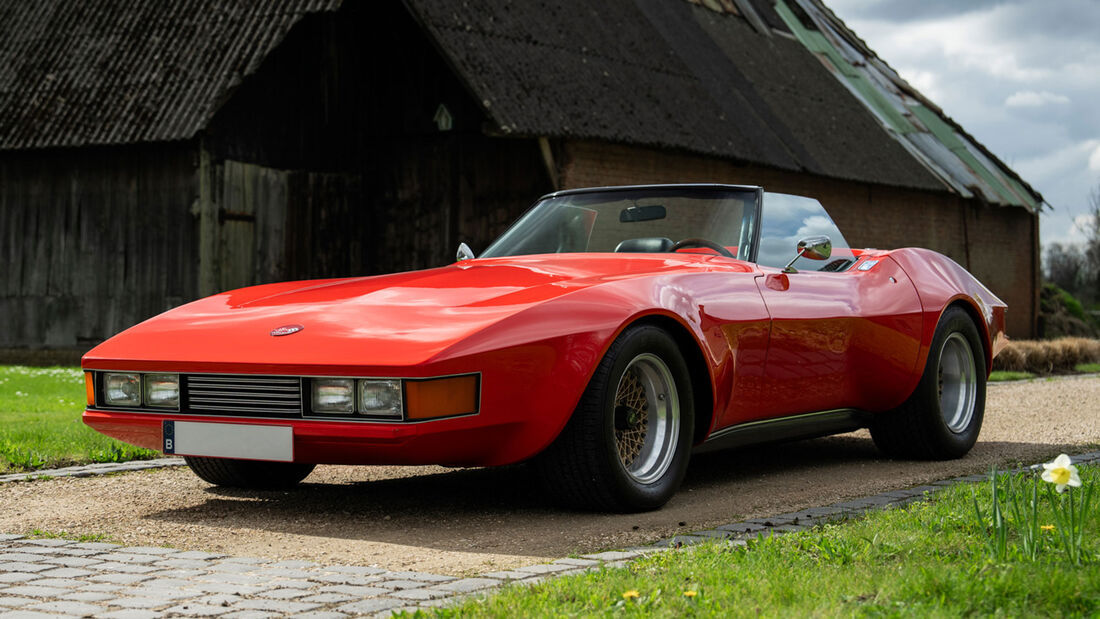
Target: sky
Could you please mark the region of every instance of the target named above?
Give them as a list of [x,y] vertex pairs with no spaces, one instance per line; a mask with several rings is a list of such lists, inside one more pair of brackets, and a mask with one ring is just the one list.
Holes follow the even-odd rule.
[[1078,242],[1083,238],[1073,221],[1086,216],[1090,193],[1100,187],[1100,0],[824,0],[827,5],[890,66],[1037,190],[1048,204],[1040,219],[1041,243]]

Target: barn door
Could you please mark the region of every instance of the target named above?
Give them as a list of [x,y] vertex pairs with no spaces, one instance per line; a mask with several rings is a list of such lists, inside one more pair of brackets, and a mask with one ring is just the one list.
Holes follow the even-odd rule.
[[222,167],[221,198],[218,205],[218,290],[227,290],[281,279],[283,272],[283,242],[287,203],[287,172],[252,164],[226,160]]

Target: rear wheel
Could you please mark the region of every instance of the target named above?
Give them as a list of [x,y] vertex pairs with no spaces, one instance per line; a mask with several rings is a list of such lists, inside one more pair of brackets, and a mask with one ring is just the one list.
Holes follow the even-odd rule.
[[897,409],[876,415],[870,428],[874,441],[881,451],[892,457],[927,459],[948,459],[961,457],[969,451],[977,440],[983,419],[986,388],[986,366],[984,352],[976,326],[968,314],[960,307],[950,307],[942,316],[935,333],[921,380],[911,397]]
[[567,504],[583,508],[626,512],[656,509],[668,501],[678,488],[686,470],[692,441],[694,412],[690,381],[686,364],[675,342],[668,333],[652,325],[629,328],[614,342],[601,362],[565,429],[555,442],[536,462],[547,487]]
[[197,457],[185,457],[186,463],[196,475],[205,481],[220,486],[250,489],[276,489],[292,487],[309,475],[316,466],[311,464]]

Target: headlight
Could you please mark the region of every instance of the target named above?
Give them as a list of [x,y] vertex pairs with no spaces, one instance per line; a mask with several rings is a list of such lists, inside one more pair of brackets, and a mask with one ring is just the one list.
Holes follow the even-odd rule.
[[137,407],[141,405],[142,392],[141,375],[137,373],[105,373],[103,383],[105,404],[109,405]]
[[312,381],[312,411],[319,413],[354,413],[355,393],[355,381],[351,379],[333,378],[316,378]]
[[145,379],[145,404],[150,407],[179,408],[179,376],[175,374],[146,374]]
[[358,413],[365,415],[374,415],[401,418],[403,409],[401,380],[358,380]]

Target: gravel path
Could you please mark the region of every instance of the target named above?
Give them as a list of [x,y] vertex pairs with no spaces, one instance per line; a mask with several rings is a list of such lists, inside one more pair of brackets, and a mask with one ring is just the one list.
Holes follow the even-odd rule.
[[1100,442],[1100,378],[1094,377],[993,385],[989,390],[986,419],[979,443],[967,458],[948,462],[902,462],[881,459],[865,432],[774,446],[702,455],[694,458],[681,492],[663,509],[652,513],[625,515],[568,512],[547,503],[526,467],[458,470],[435,467],[320,467],[300,488],[286,492],[237,491],[210,487],[185,469],[171,468],[116,475],[0,484],[0,533],[25,534],[34,529],[75,534],[100,534],[128,546],[170,546],[178,549],[329,564],[340,563],[464,576],[546,562],[561,557],[635,545],[737,521],[808,508],[1000,467],[1043,461],[1060,452],[1079,453]]

